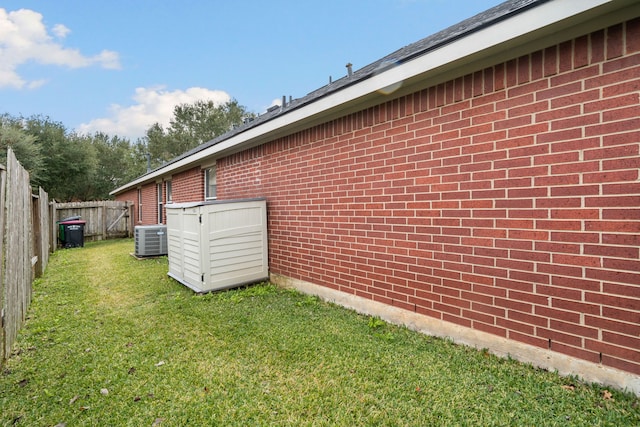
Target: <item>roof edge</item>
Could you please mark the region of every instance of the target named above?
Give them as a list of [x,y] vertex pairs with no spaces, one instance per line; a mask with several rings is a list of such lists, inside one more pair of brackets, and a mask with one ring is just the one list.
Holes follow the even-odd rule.
[[[515,0],[508,1],[417,42],[400,49],[355,72],[351,79],[344,77],[330,85],[324,86],[291,103],[288,108],[282,108],[260,116],[253,122],[218,137],[187,152],[164,165],[112,191],[109,195],[117,195],[143,184],[154,181],[163,176],[196,165],[204,160],[235,148],[240,149],[248,148],[253,140],[266,139],[283,129],[306,122],[365,96],[376,92],[398,81],[405,80],[486,50],[544,28],[606,4],[629,4],[627,0]],[[393,60],[398,64],[382,72],[376,72],[379,66]],[[464,43],[471,35],[475,35],[472,43]],[[533,10],[543,6],[544,11]]]

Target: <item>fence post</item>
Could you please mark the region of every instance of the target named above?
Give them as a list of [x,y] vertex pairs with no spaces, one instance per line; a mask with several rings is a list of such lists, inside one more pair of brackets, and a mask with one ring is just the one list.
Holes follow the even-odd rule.
[[49,212],[50,220],[50,251],[53,252],[57,249],[57,211],[56,202],[54,198],[50,203],[50,214]]
[[37,233],[37,242],[36,253],[38,257],[38,262],[39,266],[36,271],[37,277],[43,274],[47,267],[49,258],[50,246],[50,218],[48,194],[39,186],[38,191],[37,207],[36,207],[38,214],[38,225],[39,233]]
[[134,209],[135,211],[135,205],[132,203],[127,202],[129,209],[129,222],[128,233],[128,237],[131,238],[134,236],[135,222],[134,213],[135,215]]
[[32,274],[34,278],[42,276],[42,260],[40,250],[42,246],[42,231],[40,227],[41,223],[40,219],[39,196],[33,195],[32,193],[31,200],[31,229],[32,233],[31,246],[32,244],[31,252],[33,256],[31,260],[32,268]]
[[108,208],[106,203],[99,208],[100,210],[101,208],[101,214],[102,234],[102,240],[106,240],[107,238],[107,226],[108,228],[107,219],[107,212]]

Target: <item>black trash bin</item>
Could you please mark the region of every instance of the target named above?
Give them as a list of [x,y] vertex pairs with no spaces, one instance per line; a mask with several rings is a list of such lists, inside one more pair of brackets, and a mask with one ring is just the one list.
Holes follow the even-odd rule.
[[58,239],[62,248],[84,247],[84,227],[87,221],[81,220],[77,217],[72,217],[64,219],[58,222]]

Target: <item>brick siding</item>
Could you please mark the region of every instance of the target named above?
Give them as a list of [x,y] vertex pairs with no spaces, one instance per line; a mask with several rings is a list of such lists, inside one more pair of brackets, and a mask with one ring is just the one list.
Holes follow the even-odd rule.
[[172,198],[174,203],[180,203],[198,201],[204,200],[204,177],[202,169],[199,166],[177,174],[172,175]]
[[[490,67],[218,160],[218,198],[268,197],[270,270],[274,273],[318,284],[460,325],[640,375],[640,19],[635,19]],[[195,169],[185,172],[184,184],[173,176],[174,201],[202,200],[202,180]]]
[[[178,203],[198,201],[204,200],[204,178],[202,170],[199,166],[188,170],[175,174],[170,178],[166,178],[172,181],[172,199],[173,203]],[[139,187],[142,191],[142,217],[139,216],[138,195],[138,189],[130,190],[117,195],[116,199],[118,200],[131,202],[134,206],[134,224],[147,225],[157,224],[158,220],[157,182],[143,184]],[[166,186],[163,180],[162,186],[164,217],[166,220]]]
[[[142,195],[142,214],[140,218],[138,218],[138,223],[146,225],[158,223],[158,217],[157,213],[158,209],[156,187],[156,182],[148,185],[141,187]],[[136,197],[136,209],[138,208],[137,203],[137,194]]]

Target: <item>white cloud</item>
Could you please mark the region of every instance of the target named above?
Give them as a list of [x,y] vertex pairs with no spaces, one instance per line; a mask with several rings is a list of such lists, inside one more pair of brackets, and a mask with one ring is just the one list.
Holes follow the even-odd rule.
[[65,38],[67,34],[68,34],[72,31],[71,30],[62,24],[57,24],[52,28],[52,32],[54,33],[56,37],[61,38]]
[[43,22],[43,17],[40,13],[27,9],[8,12],[0,7],[0,87],[10,87],[18,89],[39,87],[47,80],[28,81],[19,74],[18,70],[21,65],[30,62],[74,68],[88,67],[94,65],[109,69],[120,69],[119,54],[113,51],[105,50],[94,56],[85,56],[79,50],[65,47],[55,40],[53,36],[62,40],[71,30],[62,24],[55,25],[52,29],[52,37]]
[[136,88],[135,93],[132,98],[136,102],[132,105],[124,106],[115,103],[109,107],[108,117],[95,119],[81,125],[76,129],[79,133],[92,134],[98,131],[129,138],[132,142],[144,136],[146,130],[153,124],[157,122],[166,127],[173,115],[174,107],[180,104],[191,103],[200,100],[210,100],[219,105],[231,100],[230,95],[223,91],[194,87],[184,90],[167,91],[162,87],[153,87],[151,88]]

